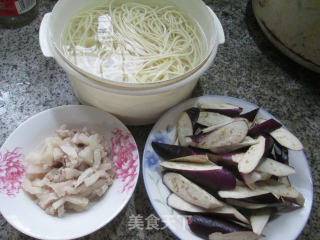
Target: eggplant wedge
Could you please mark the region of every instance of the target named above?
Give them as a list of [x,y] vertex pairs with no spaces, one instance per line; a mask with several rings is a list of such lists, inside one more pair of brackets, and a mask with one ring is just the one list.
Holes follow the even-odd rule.
[[270,208],[283,206],[284,204],[283,202],[273,203],[259,203],[247,202],[242,200],[234,199],[228,199],[225,201],[229,204],[238,208],[249,209],[253,210],[258,209]]
[[160,165],[170,171],[178,172],[179,173],[198,184],[207,188],[211,190],[234,189],[236,184],[236,180],[233,174],[228,170],[220,166],[214,164],[210,162],[202,164],[165,161],[160,163]]
[[173,192],[167,199],[167,204],[171,207],[175,209],[184,213],[193,214],[199,214],[206,213],[216,215],[222,217],[222,218],[231,219],[242,222],[246,224],[250,224],[249,223],[248,219],[244,216],[235,208],[226,204],[223,204],[223,206],[219,208],[215,209],[210,209],[210,210],[199,207],[193,204],[187,202],[175,194]]
[[266,144],[266,138],[263,136],[259,136],[257,140],[259,142],[256,144],[251,146],[247,151],[243,157],[240,161],[238,165],[239,172],[242,173],[249,173],[253,171],[259,163],[263,156],[264,156]]
[[299,139],[286,129],[282,127],[278,129],[271,132],[270,135],[281,145],[289,149],[297,151],[303,150],[303,146]]
[[250,201],[250,202],[254,201],[257,203],[275,203],[280,202],[284,199],[299,205],[300,206],[304,206],[304,198],[302,194],[294,188],[286,184],[281,183],[270,179],[271,180],[260,182],[255,183],[256,187],[255,189],[250,189],[246,187],[240,186],[236,186],[235,190],[224,190],[218,191],[218,195],[222,198],[231,199],[236,199],[246,201]]
[[261,162],[257,167],[256,170],[260,172],[266,173],[271,175],[279,177],[283,177],[291,175],[295,173],[295,169],[285,164],[279,162],[275,160],[268,158],[264,158]]
[[163,182],[170,190],[183,199],[188,202],[207,209],[212,209],[222,207],[223,203],[218,200],[213,196],[197,185],[186,178],[180,174],[171,172],[163,174]]
[[274,195],[269,188],[265,189],[266,188],[257,187],[254,189],[249,189],[248,187],[236,186],[237,187],[233,190],[224,190],[218,191],[218,195],[222,198],[229,199],[236,199],[249,202],[262,203],[276,203],[282,201],[279,197]]
[[155,152],[160,156],[166,160],[173,161],[183,162],[187,162],[204,163],[209,161],[207,154],[202,151],[195,150],[187,147],[178,146],[176,145],[168,144],[157,142],[152,142],[152,146]]
[[249,229],[241,226],[235,223],[224,220],[223,220],[216,218],[211,218],[206,216],[198,215],[194,215],[188,218],[188,224],[191,231],[198,235],[203,237],[206,238],[212,233],[218,232],[223,233],[239,232],[244,231],[249,231]]
[[179,142],[181,145],[182,146],[188,146],[188,144],[186,142],[186,137],[194,134],[195,129],[194,127],[199,116],[200,110],[197,108],[191,108],[182,113],[178,121],[177,126],[177,131]]
[[195,136],[188,137],[186,141],[192,146],[203,149],[208,149],[214,153],[215,148],[236,144],[242,142],[247,135],[248,127],[247,123],[243,120],[238,120],[240,121],[235,121],[228,124],[216,130],[209,133],[202,134]]

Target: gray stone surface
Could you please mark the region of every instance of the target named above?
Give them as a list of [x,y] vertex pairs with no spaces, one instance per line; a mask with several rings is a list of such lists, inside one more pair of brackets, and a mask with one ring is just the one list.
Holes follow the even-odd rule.
[[[320,240],[319,224],[320,218],[320,211],[319,207],[320,199],[319,173],[320,169],[320,75],[309,71],[293,62],[283,55],[268,41],[259,28],[252,13],[250,1],[246,0],[233,1],[229,0],[214,0],[209,2],[220,19],[224,28],[226,37],[226,43],[220,47],[214,63],[202,77],[193,94],[195,96],[212,94],[233,96],[255,103],[276,116],[301,139],[305,147],[305,151],[312,170],[314,185],[314,198],[313,209],[309,220],[298,240]],[[0,29],[0,146],[18,125],[31,116],[41,111],[57,106],[68,104],[78,104],[66,75],[53,59],[48,59],[43,56],[39,48],[38,35],[39,24],[44,13],[51,11],[55,1],[49,0],[42,0],[40,4],[40,14],[30,25],[15,30]],[[128,222],[131,215],[141,215],[145,218],[151,214],[156,214],[150,203],[144,187],[142,176],[134,195],[126,208],[107,226],[83,239],[175,239],[174,235],[168,230],[128,230]],[[0,215],[0,239],[32,239],[12,228]],[[139,146],[141,157],[145,142],[152,125],[139,127],[129,127],[133,134]],[[291,231],[284,226],[283,231]]]

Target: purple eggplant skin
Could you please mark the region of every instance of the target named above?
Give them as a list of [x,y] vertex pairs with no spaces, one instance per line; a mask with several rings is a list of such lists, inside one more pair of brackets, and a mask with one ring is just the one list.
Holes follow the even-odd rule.
[[236,184],[236,179],[232,172],[231,172],[225,168],[220,169],[216,170],[201,171],[201,174],[199,171],[187,170],[180,171],[174,170],[178,172],[179,172],[184,176],[194,182],[210,190],[216,191],[217,190],[231,190],[235,188]]
[[246,119],[250,122],[253,122],[260,108],[257,108],[253,110],[246,113],[240,115],[239,117],[245,118]]
[[282,126],[280,123],[273,119],[270,119],[265,121],[250,128],[248,132],[248,135],[252,137],[256,137],[265,133],[267,133],[267,134],[273,131],[282,127]]
[[167,144],[158,142],[152,142],[151,144],[154,150],[158,155],[167,160],[170,159],[188,156],[193,155],[198,155],[205,154],[203,151],[181,146],[171,144]]
[[282,200],[277,198],[271,193],[266,193],[257,196],[246,198],[241,199],[241,201],[247,202],[250,203],[270,204],[274,204],[282,202],[280,201]]
[[243,109],[244,108],[238,107],[237,108],[223,109],[202,109],[205,111],[211,112],[215,112],[221,114],[234,118],[234,117],[238,117],[241,113]]
[[249,202],[241,200],[235,199],[227,199],[228,200],[226,202],[230,205],[235,207],[238,209],[249,209],[253,210],[257,209],[274,208],[281,208],[285,206],[285,205],[284,201],[280,201],[275,203],[257,203]]
[[249,231],[249,229],[228,221],[219,219],[220,218],[213,218],[205,216],[199,215],[194,215],[188,218],[188,225],[192,232],[198,235],[207,239],[210,234],[216,232],[227,233],[243,231]]
[[289,160],[288,155],[288,149],[284,147],[283,147],[275,141],[273,148],[274,150],[275,156],[275,160],[276,160],[282,163],[286,164],[290,163],[287,161]]
[[274,139],[269,135],[265,134],[263,134],[264,137],[266,141],[265,142],[265,150],[264,155],[265,157],[270,156],[275,143]]
[[200,109],[195,107],[191,107],[193,108],[188,109],[185,111],[188,115],[191,121],[194,132],[195,130],[195,126],[199,117],[200,111]]

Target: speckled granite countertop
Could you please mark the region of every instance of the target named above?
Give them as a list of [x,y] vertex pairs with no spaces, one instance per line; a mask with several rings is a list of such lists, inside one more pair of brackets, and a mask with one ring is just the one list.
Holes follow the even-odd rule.
[[[261,106],[284,122],[288,128],[302,140],[312,170],[314,185],[314,200],[312,213],[308,223],[298,239],[303,240],[320,240],[320,210],[319,206],[320,200],[320,108],[320,75],[309,71],[296,64],[283,55],[268,41],[259,28],[253,16],[250,1],[213,0],[211,5],[221,21],[225,31],[226,43],[219,50],[214,63],[202,77],[193,94],[195,96],[212,94],[225,95],[241,98]],[[40,22],[44,13],[51,11],[55,1],[49,0],[42,0],[40,4],[40,14],[30,25],[14,30],[0,29],[0,146],[18,125],[31,116],[41,111],[57,106],[69,104],[78,104],[66,75],[53,59],[48,59],[43,56],[39,48],[38,33]],[[138,186],[134,195],[126,208],[106,227],[82,239],[175,239],[174,235],[167,230],[128,230],[127,224],[131,215],[141,215],[145,218],[151,214],[155,214],[145,191],[141,175]],[[0,239],[31,239],[18,231],[11,227],[0,215]],[[141,155],[147,137],[152,125],[140,127],[130,127],[139,147]]]

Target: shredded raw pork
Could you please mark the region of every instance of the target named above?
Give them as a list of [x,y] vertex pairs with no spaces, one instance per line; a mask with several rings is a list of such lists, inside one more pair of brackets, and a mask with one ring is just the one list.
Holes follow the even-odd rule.
[[60,129],[56,130],[56,136],[52,137],[48,137],[45,141],[45,146],[41,152],[32,152],[26,158],[26,177],[22,185],[24,190],[32,196],[36,202],[46,213],[60,217],[64,215],[66,211],[82,211],[88,208],[90,200],[96,200],[103,196],[113,181],[115,173],[109,155],[109,149],[102,136],[98,134],[89,132],[86,128],[79,130],[74,129],[68,130],[64,124]]

